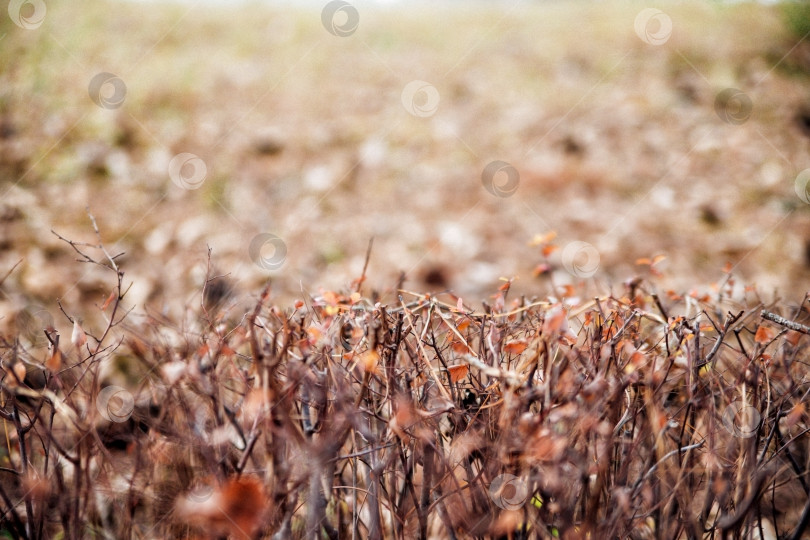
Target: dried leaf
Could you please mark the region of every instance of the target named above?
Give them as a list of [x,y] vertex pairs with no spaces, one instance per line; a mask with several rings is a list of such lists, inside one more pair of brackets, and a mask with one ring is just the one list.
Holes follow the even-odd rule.
[[453,340],[451,347],[453,351],[457,353],[462,354],[468,353],[471,349],[468,345],[458,340]]
[[327,304],[331,306],[335,306],[339,303],[339,299],[340,299],[339,295],[332,291],[324,291],[322,294],[323,299]]
[[116,297],[117,297],[115,288],[110,294],[102,305],[101,308],[102,311],[105,311]]
[[86,343],[87,339],[86,335],[79,323],[78,318],[74,318],[74,322],[72,334],[71,338],[71,342],[76,348],[80,348]]
[[206,529],[217,536],[230,536],[234,538],[247,540],[251,537],[262,521],[268,502],[258,481],[248,476],[229,480],[222,486],[203,496],[199,494],[192,494],[179,500],[176,508],[178,516]]
[[61,369],[62,363],[62,355],[58,347],[53,349],[53,351],[50,357],[46,360],[45,365],[46,368],[53,373],[57,372]]
[[574,287],[570,284],[566,284],[561,287],[562,288],[561,297],[564,298],[569,298],[575,295],[576,292]]
[[557,304],[549,309],[546,315],[543,325],[543,333],[565,332],[568,328],[567,314],[561,304]]
[[675,291],[670,289],[666,291],[667,296],[670,300],[675,301],[679,301],[683,300],[683,296],[679,295]]
[[461,365],[449,366],[447,368],[451,382],[455,383],[467,376],[470,367],[466,364],[459,364]]
[[535,235],[533,239],[528,244],[533,247],[545,244],[556,238],[557,234],[555,231],[549,231],[548,233]]
[[755,342],[761,344],[767,343],[773,339],[775,335],[775,331],[773,329],[763,325],[760,325],[757,330],[755,337]]
[[522,353],[526,350],[528,346],[528,342],[524,340],[518,340],[507,343],[504,347],[504,351],[508,354],[513,354],[518,355]]
[[365,352],[361,357],[361,365],[364,371],[379,374],[378,368],[380,360],[380,356],[376,349],[372,349]]
[[19,384],[23,382],[26,376],[27,372],[25,365],[19,361],[14,364],[13,369],[12,377],[10,383],[12,380],[14,385]]

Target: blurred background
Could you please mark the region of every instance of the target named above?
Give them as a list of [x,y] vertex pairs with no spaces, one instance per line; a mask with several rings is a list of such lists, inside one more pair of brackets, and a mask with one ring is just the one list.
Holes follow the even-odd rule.
[[236,317],[270,279],[276,301],[289,302],[328,290],[346,290],[361,275],[369,240],[375,239],[363,291],[395,303],[397,287],[422,292],[452,291],[477,306],[509,278],[516,294],[557,295],[566,284],[586,283],[595,292],[621,291],[623,281],[653,273],[662,291],[711,293],[733,273],[738,287],[756,285],[758,292],[799,301],[810,283],[810,42],[810,3],[472,2],[433,3],[313,1],[284,3],[68,1],[12,0],[0,18],[0,308],[6,325],[17,310],[66,324],[55,301],[91,321],[115,285],[115,276],[100,267],[76,262],[77,254],[50,231],[79,242],[98,243],[87,210],[96,218],[102,240],[125,272],[126,307],[174,316],[199,305],[206,274],[224,276],[211,300]]

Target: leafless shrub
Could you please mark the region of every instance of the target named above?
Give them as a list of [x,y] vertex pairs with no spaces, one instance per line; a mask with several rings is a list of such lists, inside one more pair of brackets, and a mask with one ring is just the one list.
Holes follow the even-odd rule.
[[[122,323],[123,273],[101,242],[93,246],[65,240],[85,262],[109,268],[116,284],[112,295],[101,308],[109,324],[96,336],[76,322],[69,346],[51,327],[43,330],[51,347],[43,356],[13,336],[2,336],[2,415],[5,437],[0,493],[2,528],[14,537],[197,538],[543,538],[554,537],[691,538],[727,535],[801,537],[810,520],[807,425],[807,328],[784,306],[763,306],[756,298],[740,306],[724,296],[670,295],[662,300],[636,280],[622,293],[578,303],[571,298],[507,302],[508,283],[481,313],[461,302],[403,291],[395,304],[372,303],[356,290],[342,294],[328,291],[284,310],[270,303],[270,288],[261,292],[253,310],[232,322],[216,313],[219,303],[202,301],[196,320],[179,323],[152,316],[140,323]],[[124,362],[136,380],[126,388],[104,379],[104,362]]]

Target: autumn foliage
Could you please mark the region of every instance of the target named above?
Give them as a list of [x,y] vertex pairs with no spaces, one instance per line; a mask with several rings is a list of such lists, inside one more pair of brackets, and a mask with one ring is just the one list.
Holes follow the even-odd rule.
[[99,308],[109,322],[101,331],[83,327],[75,317],[69,344],[52,328],[41,328],[47,342],[36,344],[19,332],[2,335],[1,414],[4,426],[0,480],[0,531],[17,538],[603,538],[696,538],[761,531],[762,537],[800,538],[808,526],[808,343],[804,331],[805,305],[763,304],[753,289],[736,298],[726,286],[705,294],[655,293],[655,277],[631,281],[613,293],[578,298],[579,286],[562,287],[560,296],[510,298],[507,281],[480,310],[461,298],[401,291],[388,302],[360,295],[362,278],[350,292],[323,291],[287,307],[274,305],[270,286],[259,293],[250,312],[238,314],[196,308],[186,321],[172,321],[154,313],[135,321],[120,309],[126,290],[114,257],[99,261],[87,260],[111,270],[113,293]]

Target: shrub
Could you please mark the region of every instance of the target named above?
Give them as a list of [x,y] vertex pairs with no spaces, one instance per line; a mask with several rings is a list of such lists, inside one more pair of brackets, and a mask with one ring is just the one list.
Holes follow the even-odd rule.
[[[69,345],[47,327],[48,350],[29,345],[24,336],[2,335],[1,415],[5,426],[0,501],[5,533],[20,538],[136,537],[327,538],[591,537],[668,538],[752,534],[755,528],[798,539],[807,527],[808,506],[807,327],[789,318],[785,306],[764,306],[751,292],[746,302],[729,298],[733,279],[715,295],[654,295],[651,282],[631,281],[622,293],[577,302],[570,287],[563,298],[508,300],[509,284],[499,290],[492,305],[479,312],[460,301],[404,292],[397,302],[381,304],[352,291],[327,292],[285,308],[271,304],[269,287],[261,292],[254,308],[233,323],[202,307],[191,321],[169,321],[153,315],[138,325],[124,320],[120,303],[125,294],[115,256],[98,261],[85,254],[86,261],[107,267],[116,277],[115,291],[101,308],[109,322],[101,333],[88,332],[76,321]],[[83,256],[87,248],[70,243]]]

